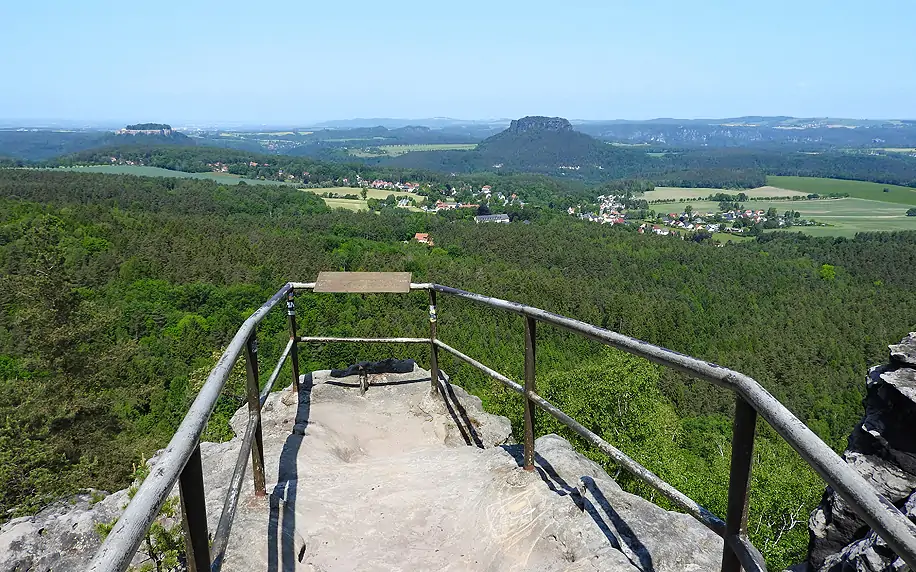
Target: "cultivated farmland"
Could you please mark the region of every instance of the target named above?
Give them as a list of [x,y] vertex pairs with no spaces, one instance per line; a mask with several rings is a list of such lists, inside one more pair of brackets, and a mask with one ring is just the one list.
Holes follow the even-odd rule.
[[207,179],[230,185],[244,181],[248,184],[285,185],[292,184],[278,181],[245,178],[233,174],[208,172],[196,173],[177,171],[157,167],[136,165],[87,165],[89,166],[59,167],[55,169],[79,172],[89,172],[113,174],[123,174],[154,177],[169,177],[186,178]]
[[[412,198],[418,203],[425,201],[425,197],[414,193],[396,190],[367,188],[367,198],[378,199],[384,199],[391,195],[402,197]],[[361,198],[362,189],[355,187],[331,187],[329,188],[300,188],[299,190],[310,192],[317,194],[330,193],[341,195],[346,195],[350,194],[359,196]]]
[[472,150],[476,148],[477,144],[405,144],[401,145],[383,145],[371,147],[349,149],[349,153],[354,156],[362,157],[397,156],[416,151],[427,151]]
[[[744,204],[745,208],[756,210],[768,210],[771,206],[781,214],[788,210],[801,212],[802,218],[811,219],[831,225],[827,227],[792,227],[790,231],[822,236],[854,236],[857,232],[874,231],[916,230],[916,217],[906,216],[907,207],[899,204],[856,198],[843,198],[841,199],[829,199],[786,201],[749,201]],[[689,201],[684,203],[650,205],[655,211],[663,213],[683,212],[685,205],[691,205],[695,213],[718,213],[718,203],[707,201]]]
[[332,198],[322,198],[327,206],[332,209],[341,208],[353,211],[364,211],[368,210],[367,202],[363,200],[342,199]]
[[800,191],[806,194],[813,194],[844,193],[854,198],[916,206],[916,188],[860,181],[805,177],[783,176],[767,176],[768,184],[776,187]]
[[781,188],[774,186],[764,186],[759,188],[743,190],[708,188],[659,187],[651,191],[644,193],[643,198],[648,201],[661,200],[678,200],[682,199],[701,200],[711,195],[719,193],[734,194],[743,193],[750,198],[762,198],[804,196],[808,194],[800,191]]

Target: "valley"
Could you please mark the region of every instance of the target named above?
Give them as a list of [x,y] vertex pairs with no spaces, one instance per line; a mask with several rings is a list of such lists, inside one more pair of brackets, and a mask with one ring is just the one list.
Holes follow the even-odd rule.
[[[743,204],[748,208],[767,210],[774,208],[781,213],[787,210],[798,211],[803,217],[813,219],[828,226],[796,226],[790,230],[816,236],[853,236],[859,232],[916,230],[916,217],[906,215],[908,208],[916,206],[916,188],[862,181],[808,177],[770,175],[766,179],[767,185],[749,189],[694,188],[658,186],[638,196],[648,202],[650,209],[660,213],[681,212],[688,204],[695,212],[712,215],[720,211],[719,203],[706,200],[709,196],[721,193],[746,195],[747,199]],[[365,187],[366,195],[364,200],[361,187],[323,186],[302,189],[320,195],[329,195],[322,198],[329,207],[357,211],[370,209],[366,199],[383,200],[392,195],[414,201],[403,207],[415,211],[425,204],[432,204],[435,194],[426,189],[423,195],[394,188]],[[226,172],[187,172],[146,165],[127,164],[65,166],[58,169],[85,172],[207,179],[229,184],[239,183],[296,186],[296,182],[268,178],[256,179]],[[807,196],[813,194],[824,195],[831,194],[845,195],[841,198],[808,200]],[[473,193],[467,196],[467,201],[479,201],[480,197]],[[722,233],[714,233],[714,240],[722,240]],[[358,198],[345,199],[344,195],[353,195]],[[766,200],[780,197],[787,200]],[[491,177],[483,181],[497,181]]]
[[[276,285],[292,277],[309,281],[322,269],[411,271],[416,281],[434,280],[529,303],[752,374],[832,446],[840,450],[860,414],[861,372],[884,356],[886,340],[902,337],[912,327],[916,232],[869,234],[845,241],[770,234],[728,242],[724,247],[638,234],[634,226],[593,224],[560,214],[535,218],[532,224],[479,224],[453,217],[386,208],[370,213],[331,209],[315,194],[290,185],[229,185],[203,178],[152,177],[55,170],[0,169],[0,257],[5,313],[0,320],[0,376],[4,385],[0,411],[9,422],[0,429],[0,454],[0,508],[6,514],[27,514],[57,497],[89,486],[114,490],[127,484],[130,463],[164,445],[228,336]],[[593,380],[592,367],[608,372],[624,366],[644,384],[640,423],[619,425],[610,418],[594,426],[629,454],[713,510],[724,511],[728,466],[720,452],[729,448],[731,397],[640,360],[626,363],[560,331],[546,329],[539,333],[539,382],[567,407],[599,406],[567,383],[572,370],[581,380]],[[758,438],[751,515],[765,522],[751,534],[757,543],[776,542],[783,548],[774,565],[797,559],[808,542],[806,528],[780,529],[779,516],[789,510],[810,510],[822,495],[819,480],[784,442],[764,432]],[[345,296],[304,298],[298,306],[302,331],[338,335],[425,335],[425,299]],[[522,333],[514,316],[489,317],[465,303],[449,301],[440,326],[447,340],[520,380]],[[519,402],[477,371],[444,357],[440,365],[493,411],[520,423]],[[384,347],[324,346],[301,350],[302,369],[333,367],[388,356]],[[208,440],[228,439],[227,419],[244,402],[244,373],[236,372],[207,429]],[[283,315],[263,323],[259,350],[266,365],[280,353],[288,335]],[[426,349],[406,349],[398,356],[426,362]],[[427,232],[436,248],[411,239]],[[629,490],[649,494],[636,483],[620,479]],[[617,470],[606,459],[596,457],[610,472]],[[653,454],[664,443],[665,455]]]
[[[908,207],[916,207],[916,189],[912,188],[861,181],[803,177],[769,176],[765,187],[737,190],[658,187],[641,195],[657,212],[680,212],[688,205],[696,212],[712,216],[721,210],[718,202],[705,200],[711,195],[722,193],[747,195],[747,200],[742,203],[748,208],[767,210],[772,208],[781,213],[786,210],[797,211],[805,218],[824,223],[830,226],[796,226],[789,230],[817,236],[853,236],[858,232],[916,230],[916,217],[907,215]],[[845,197],[811,200],[805,198],[811,194],[832,194],[849,195]],[[777,197],[788,197],[790,200],[766,200]],[[676,201],[658,203],[652,201]]]
[[412,570],[547,572],[786,572],[916,572],[916,131],[916,88],[913,50],[888,48],[916,18],[914,2],[653,3],[293,2],[238,6],[163,0],[155,3],[5,3],[0,42],[9,64],[0,107],[0,571],[189,572]]
[[[322,269],[412,272],[416,280],[444,281],[526,302],[747,372],[760,381],[837,451],[860,413],[860,373],[884,352],[882,342],[910,331],[911,293],[916,284],[911,261],[916,252],[916,188],[890,182],[916,184],[916,162],[906,156],[784,152],[610,145],[577,131],[563,118],[528,117],[477,143],[406,142],[380,145],[363,131],[324,133],[320,156],[297,155],[282,145],[272,154],[184,141],[149,144],[142,137],[162,137],[163,129],[134,129],[129,139],[47,159],[6,161],[0,175],[0,264],[5,265],[4,292],[13,313],[0,321],[0,376],[13,389],[0,411],[15,422],[0,433],[0,442],[22,442],[21,449],[0,448],[0,466],[20,474],[34,463],[54,468],[54,476],[38,471],[0,494],[0,508],[10,515],[31,513],[56,497],[88,487],[123,487],[130,474],[122,459],[139,459],[164,445],[220,345],[260,298],[293,275],[309,279]],[[704,442],[728,449],[731,402],[717,391],[696,394],[694,383],[675,372],[644,371],[651,407],[662,407],[669,421],[644,433],[611,424],[602,429],[639,461],[707,506],[724,512],[728,466]],[[779,567],[801,558],[808,540],[804,526],[780,527],[778,517],[788,511],[811,511],[823,488],[805,464],[780,440],[762,433],[754,445],[766,457],[757,464],[751,514],[763,523],[752,535],[756,543],[779,547],[770,560]],[[418,334],[423,320],[379,317],[400,314],[386,301],[345,297],[318,302],[299,316],[304,329],[341,335]],[[461,346],[517,378],[519,334],[509,323],[493,322],[458,304],[441,323]],[[540,368],[545,388],[579,368],[593,367],[595,347],[573,345],[563,334],[541,333],[538,350],[551,361]],[[519,411],[487,378],[445,357],[442,364],[492,412],[507,416],[519,432]],[[381,350],[322,347],[302,352],[303,367],[339,366],[387,355]],[[241,385],[227,391],[206,432],[212,439],[228,438],[227,415],[242,403]],[[39,316],[36,275],[66,285],[47,321]],[[261,352],[274,357],[282,346],[283,324],[268,326]],[[299,128],[258,133],[287,142],[307,135]],[[69,424],[73,406],[87,420],[58,433],[51,428]],[[580,407],[587,394],[570,388],[567,407]],[[61,397],[48,407],[40,401],[52,383]],[[629,491],[652,496],[637,481],[618,478]],[[832,339],[829,360],[818,342],[826,330]],[[646,453],[660,442],[669,447],[663,459]],[[441,137],[409,128],[398,136]],[[113,340],[118,352],[109,354],[97,340]],[[600,456],[594,458],[612,473],[616,465]],[[156,381],[159,369],[171,372],[168,382]],[[833,319],[849,316],[854,329]],[[493,214],[509,224],[491,224]],[[409,351],[398,357],[426,358]]]
[[450,151],[468,151],[476,148],[478,144],[445,143],[447,144],[398,144],[373,146],[358,148],[349,148],[348,153],[355,157],[394,157],[411,152]]

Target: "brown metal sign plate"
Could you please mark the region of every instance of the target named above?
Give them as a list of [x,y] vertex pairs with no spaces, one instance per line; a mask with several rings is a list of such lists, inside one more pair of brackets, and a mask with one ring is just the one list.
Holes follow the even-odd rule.
[[408,272],[320,272],[314,290],[318,293],[409,293],[412,274]]

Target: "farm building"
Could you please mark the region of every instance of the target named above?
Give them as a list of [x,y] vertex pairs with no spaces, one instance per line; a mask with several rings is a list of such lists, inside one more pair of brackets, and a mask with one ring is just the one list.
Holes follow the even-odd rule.
[[510,221],[509,216],[505,214],[496,214],[494,215],[485,215],[475,216],[475,222],[478,223],[486,222],[505,223],[509,223]]

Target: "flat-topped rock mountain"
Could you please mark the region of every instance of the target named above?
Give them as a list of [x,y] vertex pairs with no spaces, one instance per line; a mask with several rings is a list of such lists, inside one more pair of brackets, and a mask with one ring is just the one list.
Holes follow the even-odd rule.
[[512,120],[507,131],[514,133],[522,133],[532,131],[553,131],[557,132],[566,131],[573,131],[573,127],[567,119],[556,117],[534,116],[527,116],[516,120]]
[[[574,451],[569,443],[556,435],[545,435],[536,441],[536,471],[522,470],[522,447],[512,443],[509,420],[485,413],[479,400],[455,386],[445,384],[445,398],[430,391],[429,372],[416,368],[409,373],[373,375],[366,397],[360,397],[357,376],[338,378],[323,370],[303,377],[299,396],[288,389],[271,395],[264,406],[263,421],[268,497],[255,498],[250,478],[246,478],[223,570],[344,571],[423,570],[654,571],[715,570],[720,564],[722,540],[686,514],[670,512],[624,491],[596,464]],[[84,499],[71,506],[54,506],[36,515],[10,521],[0,531],[0,570],[71,570],[83,567],[100,544],[93,523],[112,519],[126,500],[124,490],[92,505]],[[210,531],[215,529],[241,440],[238,436],[227,443],[201,443]],[[248,410],[242,408],[231,421],[237,433],[243,429]]]
[[593,169],[609,161],[614,161],[622,151],[575,130],[567,119],[533,116],[513,120],[506,130],[486,139],[479,144],[476,152],[485,163],[498,165],[502,168],[543,172],[575,174],[584,169]]

